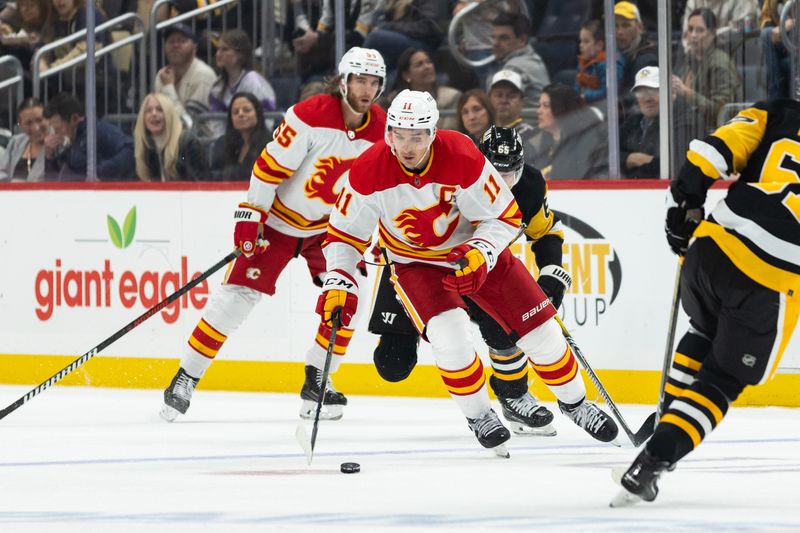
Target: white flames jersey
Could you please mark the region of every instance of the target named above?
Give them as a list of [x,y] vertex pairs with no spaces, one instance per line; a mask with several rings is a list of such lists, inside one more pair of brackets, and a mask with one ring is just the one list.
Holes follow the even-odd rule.
[[328,270],[341,269],[354,276],[356,263],[369,245],[376,224],[381,242],[386,249],[390,260],[399,263],[417,262],[447,266],[446,258],[452,248],[469,240],[480,239],[495,249],[495,258],[518,233],[521,222],[521,213],[512,194],[497,172],[468,137],[454,131],[442,130],[437,132],[427,167],[416,173],[410,172],[402,166],[385,142],[378,142],[352,164],[342,191],[331,214],[326,242],[323,246]]
[[356,130],[348,130],[345,124],[340,99],[333,95],[326,94],[312,97],[289,108],[284,119],[273,134],[273,140],[268,143],[253,167],[247,199],[248,203],[270,212],[266,224],[284,234],[300,238],[322,233],[326,230],[330,211],[341,189],[340,178],[349,169],[355,158],[384,136],[385,112],[376,105],[372,105],[365,123]]

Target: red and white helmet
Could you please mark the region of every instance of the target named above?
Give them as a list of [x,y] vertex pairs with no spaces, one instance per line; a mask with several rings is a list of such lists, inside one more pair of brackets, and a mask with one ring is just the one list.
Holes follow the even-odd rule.
[[341,76],[340,88],[342,95],[346,97],[347,93],[347,82],[350,75],[355,74],[377,76],[380,80],[380,88],[375,98],[376,100],[384,90],[386,77],[386,67],[383,59],[381,55],[377,50],[358,47],[351,47],[342,57],[338,66],[338,71]]
[[427,129],[433,135],[436,129],[436,125],[439,119],[439,114],[436,101],[428,92],[404,89],[393,99],[387,112],[387,132],[392,128]]

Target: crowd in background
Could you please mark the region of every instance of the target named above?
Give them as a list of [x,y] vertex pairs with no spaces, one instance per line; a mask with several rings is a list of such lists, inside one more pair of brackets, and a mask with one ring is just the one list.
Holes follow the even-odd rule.
[[[609,62],[614,62],[618,92],[620,167],[622,178],[658,178],[660,173],[658,47],[656,43],[656,0],[620,1],[614,7],[616,50],[607,48],[601,0],[345,0],[345,45],[375,48],[384,56],[389,72],[380,104],[385,107],[403,88],[431,92],[443,113],[437,127],[459,130],[477,141],[490,124],[516,128],[523,138],[526,161],[541,169],[548,179],[609,178],[607,127]],[[278,43],[264,43],[248,23],[237,26],[229,10],[219,9],[206,16],[222,22],[203,31],[184,21],[169,26],[159,36],[160,67],[142,99],[132,106],[128,125],[104,119],[102,106],[97,107],[97,178],[101,180],[249,180],[251,167],[276,125],[275,113],[298,101],[328,90],[326,83],[335,72],[333,0],[284,0],[286,17]],[[781,3],[771,0],[678,0],[673,3],[673,74],[671,82],[673,147],[679,161],[689,141],[714,129],[724,118],[726,107],[747,100],[745,77],[755,67],[765,98],[789,97],[790,52],[784,47],[778,26]],[[16,122],[6,125],[11,135],[0,136],[0,181],[85,180],[87,167],[83,72],[80,68],[49,87],[40,100],[31,98],[31,76],[26,71],[25,99],[12,110]],[[86,0],[0,0],[0,55],[14,55],[29,69],[38,48],[87,27]],[[257,53],[272,45],[289,50],[296,92],[287,96],[257,67]],[[96,0],[95,25],[130,11],[149,18],[152,0]],[[41,74],[86,53],[86,41],[80,40],[42,53],[36,66]],[[495,56],[489,64],[468,68],[455,61],[445,39],[452,18],[466,8],[458,36],[458,53],[474,62]],[[213,0],[175,0],[161,18],[186,13]],[[755,65],[737,61],[746,42],[756,42],[759,53]],[[126,86],[105,87],[102,71],[114,65],[98,61],[98,91],[126,91]],[[114,32],[102,32],[97,39],[98,48],[110,43]],[[791,18],[783,29],[794,32]]]

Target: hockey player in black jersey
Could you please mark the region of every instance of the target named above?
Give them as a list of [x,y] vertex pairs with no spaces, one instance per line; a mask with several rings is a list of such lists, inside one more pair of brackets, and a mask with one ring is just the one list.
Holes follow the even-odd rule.
[[[612,507],[642,500],[653,501],[658,494],[657,479],[695,448],[721,422],[731,404],[746,386],[764,383],[773,376],[800,315],[800,101],[778,100],[749,107],[704,139],[691,141],[685,164],[670,187],[672,205],[668,208],[665,227],[670,248],[684,259],[681,274],[680,295],[684,309],[690,318],[690,327],[677,346],[667,380],[661,418],[653,435],[620,480],[623,490],[611,503]],[[738,174],[738,179],[704,221],[702,215],[707,191],[717,180]]]
[[[537,282],[555,307],[559,307],[571,281],[569,274],[561,267],[563,235],[559,218],[547,207],[547,184],[539,170],[524,163],[522,142],[515,129],[492,126],[482,137],[480,149],[499,172],[510,188],[523,214],[524,232],[531,244],[540,273]],[[516,345],[516,339],[507,333],[494,319],[471,300],[465,297],[471,319],[478,324],[483,338],[488,347],[493,371],[490,384],[500,403],[504,415],[515,433],[533,435],[555,435],[556,431],[552,425],[553,414],[528,391],[528,357]],[[406,379],[416,364],[419,335],[398,301],[390,279],[390,268],[384,268],[369,324],[369,331],[382,336],[374,353],[375,367],[383,379],[394,383]],[[615,422],[593,404],[585,401],[577,407],[559,403],[562,412],[597,439],[606,442],[614,439],[618,431]],[[547,372],[552,368],[532,366],[545,384],[554,387],[576,377]]]

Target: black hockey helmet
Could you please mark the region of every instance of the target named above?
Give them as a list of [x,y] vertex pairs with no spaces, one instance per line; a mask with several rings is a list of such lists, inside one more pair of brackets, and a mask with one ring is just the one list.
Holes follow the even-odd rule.
[[508,173],[513,172],[521,168],[524,162],[523,155],[523,147],[522,140],[518,132],[513,128],[500,127],[493,125],[483,134],[480,143],[480,150],[499,172],[504,173]]

